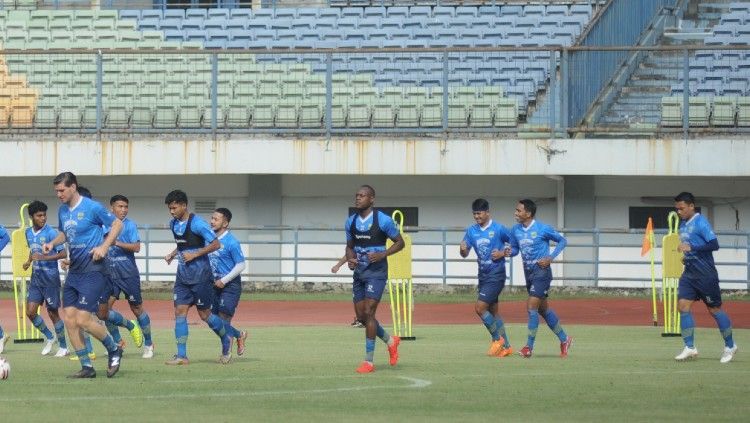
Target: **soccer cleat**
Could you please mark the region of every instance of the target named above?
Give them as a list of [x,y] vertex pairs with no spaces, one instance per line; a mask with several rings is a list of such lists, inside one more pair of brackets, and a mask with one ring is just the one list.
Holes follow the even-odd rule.
[[[96,360],[96,354],[93,352],[87,354],[90,360]],[[69,360],[74,361],[79,361],[79,359],[77,355],[73,354],[74,355],[70,355]]]
[[499,339],[491,342],[490,347],[487,352],[488,357],[489,356],[498,356],[499,352],[502,350],[504,343],[505,343],[504,338],[500,337]]
[[59,348],[55,354],[54,357],[59,358],[63,357],[68,356],[69,353],[67,348]]
[[240,335],[237,339],[236,337],[237,349],[237,354],[238,356],[242,356],[245,352],[246,348],[245,343],[248,336],[248,335],[247,331],[240,331]]
[[527,345],[526,345],[518,352],[519,354],[520,355],[525,358],[529,358],[532,356],[533,350]]
[[684,361],[696,358],[698,356],[698,352],[696,348],[691,348],[686,346],[681,353],[676,356],[675,355],[675,360],[678,361]]
[[45,356],[48,355],[51,351],[56,341],[54,337],[51,339],[46,340],[45,344],[40,354]]
[[232,356],[230,352],[229,354],[225,355],[220,355],[217,361],[219,363],[225,365],[230,363],[231,361]]
[[569,335],[566,340],[566,341],[560,343],[560,352],[561,350],[560,356],[561,358],[565,358],[568,356],[568,352],[573,342],[573,338]]
[[133,338],[135,345],[139,348],[143,346],[144,338],[141,329],[136,320],[131,320],[131,322],[134,326],[134,328],[133,329],[129,331],[132,338]]
[[513,351],[512,347],[508,347],[508,348],[503,347],[499,352],[497,356],[497,357],[501,358],[512,355],[514,351]]
[[360,366],[356,369],[356,372],[362,374],[367,373],[371,373],[375,371],[375,367],[374,367],[373,363],[367,361],[363,361]]
[[187,357],[180,357],[176,355],[172,359],[165,362],[166,365],[177,365],[175,366],[184,365],[188,365],[189,361]]
[[720,363],[725,364],[725,363],[729,363],[733,358],[738,349],[736,342],[732,348],[725,347],[723,351],[722,355],[720,359]]
[[364,326],[364,324],[360,321],[357,319],[355,319],[350,325],[351,327],[356,328],[363,328]]
[[123,353],[122,349],[118,348],[118,349],[114,351],[109,353],[108,360],[108,364],[107,377],[110,378],[114,376],[119,370]]
[[1,339],[0,337],[0,353],[2,353],[6,344],[10,338],[8,335],[4,335]]
[[68,378],[96,378],[96,372],[93,367],[87,366],[85,366],[79,371],[73,374],[68,376]]
[[142,358],[146,359],[150,359],[153,358],[154,354],[154,348],[153,344],[150,346],[145,346],[143,347],[143,351]]
[[398,350],[398,346],[400,345],[400,337],[393,335],[395,336],[391,336],[393,343],[387,347],[389,355],[389,364],[394,367],[397,363],[399,358]]

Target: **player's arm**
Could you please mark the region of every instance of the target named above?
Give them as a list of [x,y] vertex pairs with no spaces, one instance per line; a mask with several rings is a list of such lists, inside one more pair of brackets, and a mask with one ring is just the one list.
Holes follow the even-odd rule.
[[347,262],[347,257],[345,254],[343,257],[338,260],[336,264],[331,268],[331,272],[333,273],[337,273],[340,268],[343,264]]
[[347,263],[350,270],[354,270],[357,266],[358,262],[356,255],[354,251],[354,242],[352,239],[348,239],[345,249],[345,256],[347,260]]
[[126,251],[134,253],[140,253],[141,244],[138,233],[137,229],[133,223],[129,221],[128,225],[123,227],[122,233],[120,237],[115,241],[114,246],[118,247]]
[[503,227],[496,235],[499,239],[499,243],[504,247],[501,249],[494,249],[491,253],[491,259],[496,262],[506,257],[508,257],[510,250],[505,248],[505,245],[509,243],[509,236],[507,230]]
[[50,255],[38,255],[39,257],[38,258],[34,258],[34,260],[45,261],[55,261],[66,258],[67,256],[66,252],[63,250],[59,250],[56,254]]
[[92,249],[91,253],[94,260],[100,260],[106,256],[109,248],[114,244],[117,238],[122,230],[123,226],[122,222],[118,219],[113,219],[111,223],[111,227],[109,232],[106,237],[100,245]]
[[23,267],[24,270],[27,270],[30,266],[32,263],[32,257],[33,255],[31,251],[29,251],[29,255],[27,261],[23,263],[22,267]]
[[42,250],[43,254],[47,254],[53,250],[57,246],[64,243],[66,240],[65,234],[58,230],[56,237],[51,241],[42,245]]
[[201,248],[193,251],[183,253],[183,258],[186,263],[220,249],[221,245],[217,237],[212,241]]
[[166,255],[164,259],[168,265],[171,264],[172,261],[176,256],[178,252],[178,250],[176,247],[174,250]]
[[471,245],[468,240],[469,240],[468,228],[467,230],[464,237],[460,243],[459,246],[459,253],[462,258],[466,258],[468,256],[471,249]]
[[548,227],[546,237],[547,239],[555,242],[556,244],[555,248],[549,256],[546,256],[538,260],[538,264],[542,267],[548,267],[553,260],[563,251],[567,244],[567,240],[561,234],[550,227]]
[[700,245],[688,244],[691,249],[686,251],[706,252],[715,251],[719,250],[718,240],[715,234],[707,222],[708,221],[703,221],[707,224],[702,225],[698,234],[704,242]]
[[6,245],[10,242],[10,236],[9,236],[7,231],[4,227],[0,226],[0,250],[4,249]]
[[373,263],[381,261],[385,259],[389,256],[395,254],[403,249],[405,245],[403,238],[400,233],[394,237],[390,238],[393,243],[389,248],[384,251],[376,252],[372,252],[368,253],[368,259],[370,263]]
[[519,254],[520,250],[520,247],[517,239],[511,229],[510,235],[509,233],[510,251],[509,256],[514,257]]
[[225,275],[219,279],[215,281],[215,286],[219,288],[223,288],[226,284],[233,280],[237,277],[241,275],[242,271],[244,271],[246,267],[245,259],[242,253],[241,248],[239,244],[233,244],[233,246],[230,253],[235,264],[231,270]]

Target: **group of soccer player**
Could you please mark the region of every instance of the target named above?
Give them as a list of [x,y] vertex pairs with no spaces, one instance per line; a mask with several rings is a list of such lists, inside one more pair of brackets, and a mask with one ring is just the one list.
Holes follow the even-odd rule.
[[[134,255],[141,249],[136,223],[127,218],[130,201],[123,195],[112,196],[109,210],[92,199],[89,191],[80,186],[74,173],[63,172],[52,181],[56,195],[62,203],[58,212],[59,231],[47,225],[46,204],[35,200],[28,206],[33,225],[25,232],[31,255],[23,267],[33,269],[27,295],[27,316],[47,340],[41,354],[48,355],[56,342],[59,346],[56,357],[69,356],[64,330],[82,369],[69,377],[90,378],[97,376],[90,360],[95,359],[87,333],[101,341],[108,353],[107,377],[113,377],[119,370],[124,346],[117,327],[127,328],[138,347],[143,346],[143,358],[152,358],[154,354],[149,315],[143,308],[139,274]],[[566,358],[574,339],[564,331],[556,314],[549,305],[548,296],[552,280],[551,262],[566,248],[567,240],[551,227],[535,218],[537,206],[531,199],[518,201],[514,215],[516,223],[510,230],[491,218],[488,200],[479,198],[472,203],[472,213],[476,223],[468,227],[459,247],[459,254],[465,258],[474,249],[478,265],[478,296],[474,309],[491,336],[489,356],[506,357],[514,353],[499,308],[499,297],[506,283],[505,259],[521,254],[527,290],[528,331],[526,345],[517,352],[524,358],[532,358],[540,315],[559,340],[561,357]],[[177,247],[164,257],[168,265],[177,258],[178,264],[174,290],[175,333],[177,352],[167,365],[187,365],[188,311],[192,306],[218,337],[221,351],[218,363],[231,363],[233,339],[237,345],[237,355],[244,355],[247,332],[236,329],[231,323],[241,295],[240,273],[245,269],[245,259],[239,242],[228,229],[233,215],[227,208],[216,208],[209,222],[189,211],[186,192],[175,190],[167,194],[165,203],[172,217],[169,225]],[[346,263],[353,272],[352,294],[356,318],[365,327],[365,358],[355,371],[359,373],[374,373],[375,337],[386,343],[391,367],[398,363],[400,338],[389,334],[375,317],[388,277],[387,257],[403,249],[404,241],[392,218],[374,207],[375,189],[364,184],[355,192],[355,212],[345,221],[346,245],[344,257],[331,271]],[[722,309],[718,275],[712,253],[720,247],[709,222],[695,209],[694,195],[684,192],[675,197],[675,207],[681,220],[679,230],[685,269],[678,285],[678,306],[685,349],[674,359],[682,361],[694,358],[699,354],[694,345],[694,323],[690,309],[695,301],[702,300],[716,321],[725,343],[720,363],[729,363],[737,351],[732,335],[731,320]],[[111,307],[122,292],[137,320],[127,320]],[[41,304],[45,304],[56,333],[50,331],[37,311]],[[59,312],[61,295],[58,261],[68,274],[62,289],[63,312]],[[0,251],[10,241],[7,231],[0,225]],[[9,338],[0,327],[0,353]],[[388,238],[393,244],[386,248]]]
[[[28,285],[26,303],[27,317],[46,339],[41,355],[49,355],[56,342],[59,347],[54,357],[69,357],[80,362],[82,369],[69,377],[76,378],[95,378],[96,373],[91,362],[95,358],[88,334],[101,341],[108,353],[107,377],[112,377],[119,371],[125,343],[121,338],[118,327],[127,328],[137,347],[143,346],[143,359],[154,358],[154,346],[151,336],[150,317],[143,307],[139,274],[134,255],[140,251],[140,240],[136,224],[128,218],[129,199],[119,194],[110,198],[110,210],[91,198],[91,192],[79,185],[76,176],[70,172],[63,172],[53,180],[54,191],[60,202],[58,230],[47,224],[47,205],[39,201],[30,202],[28,210],[33,225],[25,233],[30,253],[24,269],[32,268],[32,276]],[[178,247],[164,258],[169,265],[176,257],[179,263],[174,290],[175,326],[178,353],[165,364],[173,365],[189,364],[186,347],[188,332],[186,316],[190,306],[195,305],[200,316],[221,339],[221,354],[218,361],[223,364],[230,364],[232,340],[236,340],[238,355],[244,355],[247,333],[230,325],[241,294],[240,275],[245,265],[240,244],[228,230],[232,215],[227,208],[216,208],[209,223],[188,211],[188,198],[184,192],[177,190],[167,194],[165,202],[173,218],[169,224]],[[136,319],[129,321],[111,307],[123,293]],[[38,312],[43,303],[46,307],[56,333],[49,330]],[[0,251],[9,242],[6,230],[0,225]],[[10,337],[0,328],[0,353]],[[62,289],[58,264],[67,274]],[[72,351],[70,355],[65,335],[66,328]]]

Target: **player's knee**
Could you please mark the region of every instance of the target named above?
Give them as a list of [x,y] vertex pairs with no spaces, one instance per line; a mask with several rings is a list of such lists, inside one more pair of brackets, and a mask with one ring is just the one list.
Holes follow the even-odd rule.
[[26,315],[28,318],[32,320],[36,318],[37,314],[36,307],[31,308],[30,306],[28,309],[27,307]]
[[141,304],[131,304],[130,307],[131,310],[136,317],[140,317],[140,316],[143,312],[143,308]]

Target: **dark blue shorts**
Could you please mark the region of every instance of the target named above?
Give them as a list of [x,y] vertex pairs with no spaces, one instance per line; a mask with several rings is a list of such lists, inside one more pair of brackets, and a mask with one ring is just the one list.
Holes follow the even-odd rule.
[[107,287],[107,282],[104,275],[100,272],[97,271],[84,273],[69,273],[63,288],[62,301],[64,307],[74,307],[78,309],[94,313],[98,310],[99,300]]
[[352,286],[353,298],[353,302],[356,303],[365,299],[366,298],[373,299],[380,301],[387,282],[387,278],[364,278],[354,277]]
[[678,287],[678,299],[684,299],[693,301],[700,300],[704,302],[709,307],[719,307],[722,305],[721,292],[718,278],[697,278],[687,277],[683,275],[679,280]]
[[543,268],[535,264],[532,268],[524,268],[527,292],[529,296],[531,296],[544,299],[548,297],[548,292],[550,288],[552,280],[552,272],[550,266]]
[[195,305],[197,309],[201,310],[210,309],[213,303],[213,285],[204,283],[188,285],[177,281],[174,286],[174,306],[185,305],[191,306]]
[[478,292],[477,300],[491,305],[497,303],[506,281],[506,275],[504,271],[499,273],[487,276],[479,277]]
[[237,277],[226,285],[221,289],[214,287],[214,302],[212,308],[212,312],[216,314],[220,312],[231,317],[234,315],[240,299],[242,287],[241,286],[240,278]]
[[140,277],[138,275],[124,279],[116,278],[111,278],[111,293],[110,295],[116,299],[120,298],[121,292],[130,305],[140,305],[143,301],[142,299]]
[[40,304],[44,303],[48,309],[57,310],[60,306],[60,295],[61,291],[59,282],[57,285],[46,285],[31,283],[27,288],[27,302],[30,303]]

